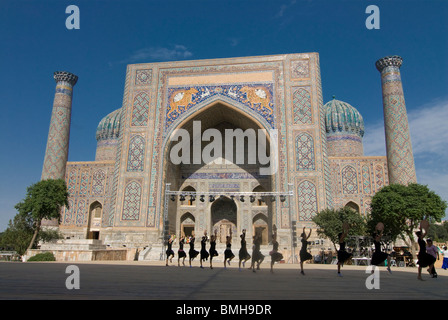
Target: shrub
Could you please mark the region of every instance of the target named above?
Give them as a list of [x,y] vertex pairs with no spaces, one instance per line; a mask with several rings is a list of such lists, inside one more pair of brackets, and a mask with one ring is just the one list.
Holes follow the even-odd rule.
[[56,261],[55,257],[54,257],[53,253],[49,252],[43,252],[45,253],[40,253],[28,259],[28,261]]

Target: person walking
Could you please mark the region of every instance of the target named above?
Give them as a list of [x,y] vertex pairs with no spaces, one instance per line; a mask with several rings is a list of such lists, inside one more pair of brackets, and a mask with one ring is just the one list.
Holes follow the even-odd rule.
[[446,270],[448,267],[448,250],[447,246],[445,246],[441,249],[444,249],[441,251],[443,258],[443,260],[442,269]]
[[[439,260],[439,250],[433,243],[431,239],[427,239],[426,241],[427,243],[426,252],[432,256],[437,260]],[[433,263],[432,268],[428,269],[429,273],[430,273],[432,278],[437,278],[437,273],[435,269],[435,263],[434,265]]]
[[309,244],[308,240],[312,232],[312,231],[311,227],[308,236],[307,236],[305,231],[306,229],[306,227],[303,227],[303,230],[301,236],[302,239],[301,240],[302,246],[299,254],[300,258],[301,275],[305,275],[303,265],[305,261],[310,260],[312,259],[312,255],[307,251],[307,245]]

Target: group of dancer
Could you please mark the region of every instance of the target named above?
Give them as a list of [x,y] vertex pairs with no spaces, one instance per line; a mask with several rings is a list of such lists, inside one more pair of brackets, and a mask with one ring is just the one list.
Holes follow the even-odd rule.
[[[245,263],[251,259],[251,264],[249,269],[255,272],[260,269],[260,264],[264,261],[265,257],[261,252],[262,237],[260,233],[256,233],[253,237],[252,255],[249,254],[246,244],[246,231],[244,228],[240,236],[241,240],[241,246],[238,253],[239,261],[238,268],[245,267]],[[428,267],[428,271],[432,277],[437,277],[434,265],[436,258],[430,253],[432,244],[431,240],[424,241],[428,227],[427,222],[423,221],[420,226],[420,230],[416,232],[418,239],[419,250],[418,257],[418,279],[422,281],[421,272],[422,268]],[[209,239],[206,230],[201,238],[201,251],[194,250],[195,240],[194,234],[189,239],[190,248],[188,252],[189,260],[189,266],[192,267],[192,262],[199,254],[200,258],[200,267],[203,268],[203,263],[210,258],[210,268],[213,269],[213,258],[219,255],[216,249],[217,229]],[[391,255],[382,251],[381,244],[381,240],[384,230],[384,224],[380,222],[376,226],[374,234],[372,236],[375,249],[371,259],[371,265],[377,266],[384,265],[387,260],[387,271],[391,273]],[[349,232],[349,224],[345,222],[342,229],[337,238],[339,246],[339,250],[337,250],[337,273],[342,278],[341,269],[346,262],[352,258],[353,254],[347,251],[345,240]],[[305,226],[301,234],[301,240],[302,246],[299,254],[300,258],[300,273],[304,276],[304,263],[313,258],[307,248],[312,231],[312,228],[307,235]],[[278,251],[279,245],[277,238],[277,229],[274,224],[272,238],[272,251],[268,252],[271,257],[270,270],[273,273],[274,264],[283,260],[283,255]],[[232,251],[232,232],[226,238],[226,248],[224,252],[224,268],[226,268],[235,257]],[[181,260],[184,267],[187,254],[184,249],[185,236],[182,236],[179,241],[178,258],[178,267]],[[172,262],[174,255],[172,244],[174,240],[174,236],[172,236],[167,243],[166,258],[166,264],[168,267],[168,261]],[[210,247],[207,252],[206,245],[209,240]]]
[[[203,263],[209,259],[210,259],[210,268],[213,269],[213,258],[219,255],[216,249],[217,229],[215,232],[209,239],[206,230],[201,240],[201,250],[197,251],[195,248],[195,238],[194,234],[188,238],[188,243],[190,247],[188,251],[189,262],[189,266],[192,267],[192,262],[199,254],[200,260],[200,268],[204,268]],[[238,253],[239,261],[238,268],[245,267],[245,263],[249,260],[251,260],[250,269],[254,272],[260,269],[260,265],[263,261],[265,257],[261,252],[262,236],[258,233],[254,234],[253,241],[252,255],[247,251],[246,236],[246,231],[244,228],[240,236],[241,240],[241,246]],[[273,264],[282,260],[283,256],[278,250],[279,245],[277,241],[277,237],[275,225],[272,237],[273,250],[269,253],[271,257],[271,272],[273,272]],[[235,257],[235,255],[232,250],[232,233],[230,230],[230,235],[226,236],[226,248],[224,252],[224,268],[226,268]],[[179,240],[178,259],[178,267],[182,259],[182,265],[185,266],[185,260],[187,256],[187,252],[183,249],[186,241],[186,237],[182,236]],[[172,245],[174,241],[174,236],[171,236],[167,243],[166,258],[166,266],[168,266],[168,260],[171,264],[175,254]],[[206,246],[207,242],[211,242],[208,252]]]

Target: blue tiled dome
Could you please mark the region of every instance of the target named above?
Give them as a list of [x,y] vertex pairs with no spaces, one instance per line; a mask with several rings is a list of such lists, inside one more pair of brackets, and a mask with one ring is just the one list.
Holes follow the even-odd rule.
[[338,133],[351,133],[356,135],[362,138],[364,134],[364,122],[362,117],[358,110],[349,104],[343,101],[337,100],[333,97],[333,100],[329,101],[324,105],[325,115],[326,130],[327,134]]
[[118,139],[120,132],[120,121],[122,112],[121,108],[112,112],[103,118],[100,122],[97,128],[96,133],[96,137],[97,141],[113,139]]

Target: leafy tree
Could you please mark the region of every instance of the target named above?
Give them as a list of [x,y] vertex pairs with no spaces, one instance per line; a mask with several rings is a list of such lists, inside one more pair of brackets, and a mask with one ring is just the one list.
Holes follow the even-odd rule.
[[0,240],[0,246],[4,248],[11,248],[21,255],[25,253],[33,235],[33,222],[29,214],[22,214],[18,213],[13,219],[9,221],[8,227],[2,234]]
[[339,209],[327,209],[323,210],[315,215],[312,220],[318,227],[317,233],[329,239],[333,244],[336,250],[336,243],[338,243],[338,235],[343,229],[343,223],[346,222],[350,225],[348,236],[364,235],[366,231],[366,220],[358,213],[352,209],[348,207],[344,207]]
[[446,221],[441,224],[434,224],[430,225],[430,226],[427,236],[437,242],[444,242],[448,241],[448,222]]
[[372,232],[378,222],[382,222],[385,226],[385,231],[394,241],[400,238],[404,241],[411,247],[411,243],[407,240],[414,241],[413,233],[415,229],[419,227],[420,221],[425,219],[431,222],[439,221],[444,217],[447,203],[425,185],[415,183],[407,185],[395,184],[384,187],[373,196],[371,203],[371,212],[368,223],[368,229]]
[[33,222],[33,235],[29,244],[28,249],[31,249],[37,239],[37,236],[41,228],[41,224],[43,219],[50,220],[57,219],[59,222],[60,216],[60,211],[63,206],[68,206],[68,193],[65,181],[61,179],[50,179],[48,180],[43,180],[36,183],[27,188],[27,194],[24,200],[16,205],[15,207],[18,211],[20,215],[29,215]]

